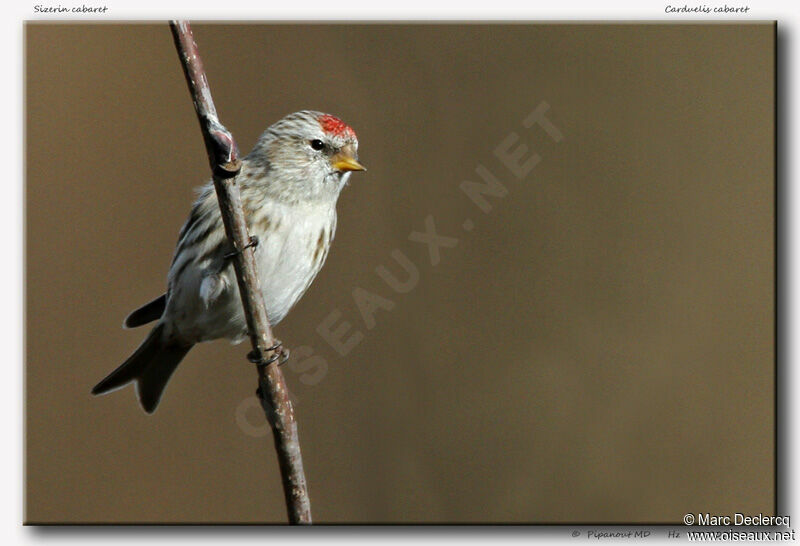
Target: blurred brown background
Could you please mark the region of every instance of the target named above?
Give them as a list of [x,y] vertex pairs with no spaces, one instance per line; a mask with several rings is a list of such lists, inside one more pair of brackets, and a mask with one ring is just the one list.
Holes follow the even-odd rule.
[[[194,25],[220,116],[246,152],[267,126],[289,112],[309,108],[336,113],[356,129],[367,174],[355,175],[340,199],[338,237],[319,279],[276,332],[297,355],[285,372],[294,394],[316,522],[678,522],[687,511],[774,513],[774,25]],[[89,389],[138,346],[146,332],[121,330],[126,313],[163,292],[175,241],[197,187],[209,174],[199,130],[167,25],[31,25],[26,26],[27,522],[284,522],[285,512],[272,440],[254,403],[255,370],[244,358],[247,348],[219,342],[196,347],[178,370],[154,416],[143,414],[130,388],[95,399]],[[481,164],[497,176],[510,192],[485,215],[458,187]],[[492,152],[513,131],[542,161],[519,182]],[[374,271],[381,264],[402,276],[390,253],[397,248],[419,268],[419,284],[407,294],[395,294]],[[343,357],[316,331],[334,310],[364,338]],[[430,214],[440,233],[460,239],[432,267],[426,246],[408,239]],[[392,311],[376,310],[374,329],[367,328],[352,299],[356,287],[392,300]],[[525,129],[520,121],[543,100],[564,139],[556,144],[540,128]]]

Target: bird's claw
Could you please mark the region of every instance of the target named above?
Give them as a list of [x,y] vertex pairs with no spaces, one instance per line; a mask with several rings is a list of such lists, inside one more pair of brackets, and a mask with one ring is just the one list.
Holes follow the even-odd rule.
[[278,360],[279,367],[289,360],[290,353],[289,349],[283,347],[282,342],[276,339],[275,342],[272,346],[267,348],[264,352],[268,353],[270,352],[274,353],[267,359],[264,359],[262,351],[255,349],[248,353],[247,359],[259,366],[267,366]]
[[227,260],[231,259],[242,253],[245,249],[250,248],[256,248],[259,244],[259,240],[256,235],[252,235],[249,237],[249,241],[241,250],[236,250],[225,255],[224,258]]

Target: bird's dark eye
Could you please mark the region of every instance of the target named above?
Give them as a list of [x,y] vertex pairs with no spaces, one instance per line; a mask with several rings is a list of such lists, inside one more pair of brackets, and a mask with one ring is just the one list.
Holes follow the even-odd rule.
[[310,146],[315,150],[321,150],[324,148],[324,144],[321,140],[315,139],[310,141]]

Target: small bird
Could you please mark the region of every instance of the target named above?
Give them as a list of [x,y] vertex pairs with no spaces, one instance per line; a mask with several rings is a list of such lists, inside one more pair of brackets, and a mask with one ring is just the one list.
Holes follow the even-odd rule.
[[[253,149],[243,160],[238,182],[249,232],[253,238],[255,258],[270,325],[279,323],[308,288],[326,260],[337,222],[336,202],[352,171],[366,170],[357,160],[358,141],[354,131],[337,117],[314,111],[301,111],[289,115],[268,128],[261,136]],[[125,319],[124,327],[131,328],[158,321],[145,340],[127,360],[92,389],[93,395],[104,394],[135,381],[140,402],[147,414],[155,411],[169,379],[183,358],[196,343],[225,338],[237,344],[247,337],[247,329],[232,261],[234,250],[226,237],[213,183],[203,186],[180,233],[169,273],[166,293],[133,312]]]

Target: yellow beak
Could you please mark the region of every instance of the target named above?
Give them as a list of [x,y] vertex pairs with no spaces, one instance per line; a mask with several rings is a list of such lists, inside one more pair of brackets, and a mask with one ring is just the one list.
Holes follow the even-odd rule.
[[366,168],[359,163],[353,158],[342,153],[339,153],[331,158],[331,164],[333,168],[341,172],[354,171],[366,171]]

